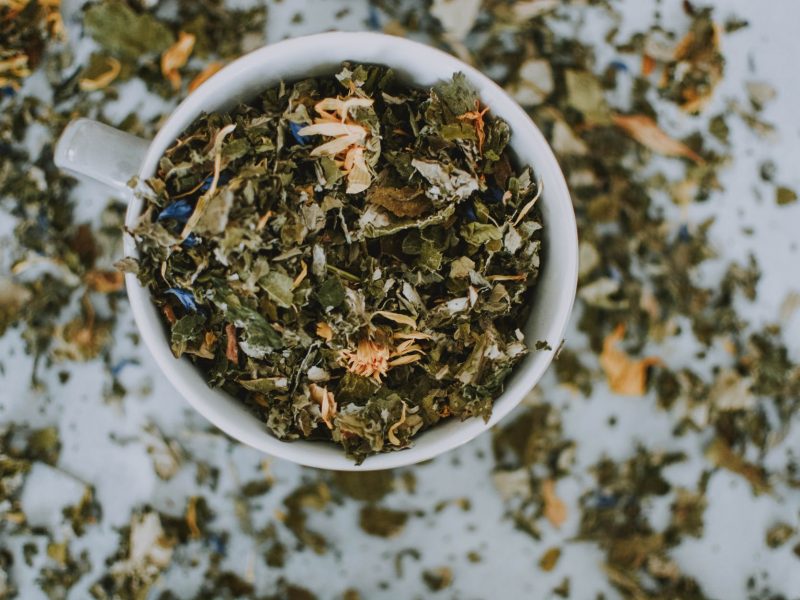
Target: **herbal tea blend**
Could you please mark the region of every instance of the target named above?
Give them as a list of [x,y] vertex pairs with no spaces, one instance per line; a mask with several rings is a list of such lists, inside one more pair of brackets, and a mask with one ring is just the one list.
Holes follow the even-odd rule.
[[330,439],[360,463],[369,454],[408,447],[415,435],[445,419],[487,418],[513,367],[530,351],[519,328],[526,318],[526,299],[537,278],[542,225],[535,204],[542,190],[530,167],[516,168],[507,149],[511,132],[506,122],[493,116],[461,73],[426,90],[400,83],[392,70],[382,66],[345,64],[338,74],[277,86],[226,114],[203,115],[164,153],[155,176],[146,182],[145,209],[133,232],[140,251],[138,273],[165,317],[175,356],[187,355],[205,372],[208,382],[241,399],[281,439]]

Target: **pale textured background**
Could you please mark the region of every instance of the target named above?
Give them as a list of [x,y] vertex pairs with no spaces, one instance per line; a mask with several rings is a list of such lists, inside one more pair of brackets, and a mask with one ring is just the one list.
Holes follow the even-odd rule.
[[[395,491],[383,504],[399,509],[424,511],[424,518],[412,518],[400,537],[389,540],[368,537],[358,529],[355,501],[310,516],[310,526],[330,539],[335,549],[324,556],[291,550],[284,573],[268,568],[249,537],[237,533],[233,496],[239,483],[258,478],[264,456],[206,431],[206,425],[173,390],[141,347],[134,347],[127,334],[135,329],[130,315],[122,313],[113,352],[115,359],[136,358],[140,364],[127,366],[120,377],[131,392],[122,404],[103,400],[110,378],[102,363],[62,366],[72,374],[68,384],[58,384],[58,367],[41,371],[49,392],[29,391],[30,358],[25,355],[17,331],[0,338],[0,420],[60,426],[63,448],[58,470],[36,465],[24,488],[24,509],[31,522],[71,535],[61,516],[61,507],[79,501],[84,481],[94,484],[103,508],[102,522],[71,542],[73,556],[88,548],[95,569],[73,588],[70,598],[86,598],[88,586],[102,574],[105,560],[118,546],[117,528],[128,523],[131,509],[148,503],[165,512],[181,514],[194,487],[194,468],[185,469],[167,483],[154,476],[142,427],[152,421],[201,459],[221,468],[217,493],[201,490],[217,515],[213,528],[232,531],[225,567],[242,574],[253,573],[259,589],[269,593],[280,574],[326,597],[353,585],[367,598],[429,597],[419,575],[424,568],[448,565],[454,570],[454,585],[436,597],[469,598],[547,598],[566,575],[571,578],[572,598],[619,597],[600,570],[603,555],[594,545],[566,541],[576,534],[579,515],[576,498],[594,482],[584,469],[604,453],[617,460],[629,457],[638,439],[651,449],[684,450],[694,459],[665,471],[671,483],[694,487],[704,464],[699,459],[706,436],[672,437],[672,418],[655,406],[654,398],[623,399],[598,384],[589,402],[558,386],[550,372],[538,392],[563,410],[565,437],[578,441],[578,462],[571,477],[559,481],[558,492],[570,508],[568,522],[557,532],[544,521],[541,542],[515,530],[491,481],[490,435],[485,435],[452,453],[412,469],[418,481],[416,492]],[[740,308],[754,327],[774,320],[787,291],[799,290],[797,245],[800,204],[780,209],[774,204],[772,188],[758,180],[758,164],[768,157],[778,164],[777,181],[799,190],[800,80],[798,76],[800,1],[717,0],[717,17],[736,15],[749,21],[750,27],[723,38],[727,74],[706,114],[717,114],[729,98],[745,99],[744,81],[767,80],[778,88],[778,96],[765,110],[762,117],[778,126],[775,140],[759,139],[736,119],[729,119],[736,162],[720,176],[725,190],[703,204],[691,206],[686,215],[665,201],[667,213],[695,224],[712,214],[718,218],[710,237],[721,257],[698,274],[698,282],[715,282],[729,260],[743,260],[753,251],[763,270],[757,303]],[[673,554],[682,569],[699,580],[709,596],[733,600],[746,597],[745,582],[750,575],[793,598],[800,598],[800,563],[788,545],[773,551],[764,545],[764,531],[778,519],[798,524],[799,491],[779,490],[774,497],[754,497],[746,481],[726,472],[716,472],[709,485],[704,538],[686,540]],[[366,28],[367,7],[363,2],[299,1],[269,2],[268,40],[325,30]],[[207,548],[196,542],[179,549],[161,585],[190,597],[199,586]],[[274,460],[269,467],[277,482],[272,491],[255,503],[262,508],[253,516],[257,528],[269,521],[285,496],[312,471]],[[110,116],[124,116],[134,106],[144,119],[165,110],[165,103],[146,96],[140,83],[127,84]],[[655,2],[630,0],[619,5],[625,15],[619,40],[651,23]],[[106,200],[107,190],[85,184],[77,191],[81,200],[76,218],[92,219]],[[601,38],[608,24],[594,13],[561,26],[584,40]],[[31,570],[18,560],[14,574],[24,599],[40,598],[33,579],[46,556],[41,551]],[[701,121],[682,117],[672,105],[663,107],[661,122],[677,133],[695,130]],[[672,368],[695,362],[690,349],[673,340],[659,352]],[[679,29],[685,20],[678,1],[660,2],[665,27]],[[792,434],[768,458],[776,467],[784,462],[787,448],[800,449],[800,428],[796,419]],[[397,551],[410,546],[423,552],[419,562],[406,558],[404,578],[397,580],[393,559]],[[537,563],[545,549],[560,545],[564,553],[554,572],[540,572]],[[786,325],[793,360],[800,360],[800,313]],[[432,508],[438,501],[469,496],[473,507],[467,513],[453,505],[436,514]],[[669,520],[669,501],[650,503],[653,524],[658,527]],[[11,234],[11,221],[0,216],[0,266]],[[198,577],[181,565],[192,554],[201,558]],[[479,551],[484,561],[473,565],[465,557],[469,550]],[[67,18],[81,6],[78,0],[64,1]],[[336,7],[351,7],[349,16],[334,22]],[[307,15],[304,24],[289,24],[296,11]],[[45,93],[43,81],[35,77],[26,84]],[[598,66],[621,57],[600,53]],[[572,328],[568,338],[579,347],[582,337]],[[619,419],[614,430],[606,425],[609,414]],[[743,227],[754,227],[755,236],[741,235]],[[79,18],[67,20],[75,32]],[[291,549],[291,537],[281,533]]]

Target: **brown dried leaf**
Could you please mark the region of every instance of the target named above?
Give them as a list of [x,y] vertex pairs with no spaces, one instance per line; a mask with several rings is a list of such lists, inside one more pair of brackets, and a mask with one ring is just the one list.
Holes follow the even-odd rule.
[[600,364],[606,375],[611,390],[618,394],[634,396],[641,396],[646,392],[647,370],[652,365],[663,364],[658,357],[649,357],[639,360],[633,360],[623,351],[617,347],[617,343],[623,339],[625,330],[624,324],[620,324],[615,329],[604,341],[602,351],[599,357]]
[[701,165],[705,163],[704,159],[683,143],[671,137],[658,127],[654,120],[644,115],[622,115],[614,114],[612,118],[613,123],[622,129],[631,137],[641,144],[654,152],[667,156],[688,158],[697,164]]
[[552,547],[546,551],[539,561],[539,565],[542,570],[546,572],[552,571],[555,567],[561,555],[561,550],[557,547]]
[[431,210],[433,206],[431,202],[424,194],[424,190],[408,186],[402,188],[373,186],[368,192],[367,201],[385,209],[399,217],[417,217]]
[[717,437],[709,446],[706,451],[706,458],[715,465],[735,473],[745,478],[750,483],[755,494],[766,493],[770,492],[771,487],[766,478],[766,473],[761,467],[747,461],[741,456],[733,451],[729,445],[723,438]]
[[198,539],[202,537],[202,533],[197,524],[197,503],[198,497],[192,495],[188,501],[185,519],[188,528],[192,539]]

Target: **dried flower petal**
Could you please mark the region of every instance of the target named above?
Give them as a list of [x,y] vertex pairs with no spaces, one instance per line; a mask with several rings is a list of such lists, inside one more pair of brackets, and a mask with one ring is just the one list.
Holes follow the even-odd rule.
[[468,120],[473,121],[475,129],[479,154],[482,154],[483,145],[485,140],[485,130],[484,116],[489,109],[488,106],[480,110],[480,100],[475,100],[475,108],[473,111],[469,111],[457,117],[460,120]]
[[90,271],[84,276],[84,280],[87,286],[90,290],[102,293],[111,293],[121,290],[124,286],[124,274],[116,270],[105,270],[95,269]]
[[331,341],[334,335],[333,331],[329,324],[323,321],[319,321],[316,326],[316,334],[327,341]]
[[121,65],[120,61],[112,57],[104,57],[108,66],[107,70],[93,79],[85,78],[80,79],[79,84],[80,89],[87,92],[96,91],[105,88],[117,78],[121,70]]
[[192,34],[181,31],[176,42],[162,54],[161,61],[161,70],[163,75],[168,79],[175,90],[180,89],[181,83],[181,79],[179,69],[186,64],[191,54],[195,44],[196,36]]
[[646,383],[647,369],[651,366],[663,363],[658,357],[648,357],[641,360],[633,360],[624,352],[617,347],[617,343],[623,339],[625,330],[624,324],[620,324],[604,339],[602,351],[599,358],[600,364],[606,374],[610,389],[615,392],[623,395],[640,396],[646,392]]
[[363,147],[358,146],[350,149],[346,156],[344,164],[344,169],[347,174],[348,185],[346,189],[346,193],[351,194],[359,193],[365,191],[370,185],[372,178],[369,170],[367,166]]
[[390,311],[381,310],[371,313],[375,316],[380,316],[400,324],[409,326],[413,329],[417,328],[416,320],[407,315]]
[[196,76],[191,81],[188,86],[188,92],[190,93],[196,90],[201,85],[224,67],[224,63],[217,61],[214,62],[210,63]]
[[667,156],[688,158],[698,164],[704,164],[704,159],[684,144],[667,135],[651,118],[644,115],[612,115],[612,122],[622,129],[634,139],[652,151]]
[[406,421],[407,407],[405,403],[406,402],[402,402],[402,411],[400,419],[392,425],[389,428],[387,432],[387,438],[392,445],[399,446],[403,443],[397,437],[395,433],[398,428],[403,425]]
[[305,279],[308,273],[308,267],[305,261],[301,261],[301,269],[299,274],[295,278],[292,283],[292,289],[296,289]]
[[317,103],[314,108],[320,115],[325,115],[331,111],[335,112],[342,123],[347,118],[351,109],[361,107],[369,107],[373,105],[374,100],[370,98],[352,96],[345,98],[334,98],[330,97],[322,100]]
[[371,377],[380,382],[382,377],[389,371],[389,360],[391,353],[388,347],[367,338],[363,338],[359,342],[356,350],[343,350],[340,355],[342,360],[346,363],[348,370],[356,374],[366,377]]
[[319,405],[321,417],[328,429],[333,429],[333,421],[337,412],[337,406],[333,393],[328,391],[326,387],[322,387],[314,383],[309,385],[309,391],[311,399]]
[[556,495],[555,486],[555,482],[551,479],[547,479],[542,481],[540,490],[544,505],[543,509],[544,515],[554,527],[559,528],[563,524],[567,517],[567,508],[564,502]]
[[231,323],[225,325],[226,341],[226,356],[228,360],[235,364],[238,364],[239,357],[238,350],[238,345],[235,326]]

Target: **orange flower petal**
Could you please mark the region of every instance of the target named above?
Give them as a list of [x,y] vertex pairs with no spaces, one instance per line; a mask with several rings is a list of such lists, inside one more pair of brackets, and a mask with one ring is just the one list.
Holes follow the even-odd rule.
[[93,79],[85,78],[80,79],[79,86],[81,90],[90,92],[102,89],[111,84],[118,76],[121,70],[121,65],[120,61],[112,57],[104,57],[108,66],[107,70]]
[[224,65],[224,63],[216,61],[207,65],[188,85],[188,92],[191,93],[207,80],[221,69]]
[[654,152],[667,156],[688,158],[701,166],[706,161],[683,143],[671,137],[658,127],[655,121],[649,117],[642,115],[614,115],[611,120],[636,141]]
[[617,343],[623,339],[625,328],[621,323],[604,341],[602,351],[599,357],[600,364],[606,375],[611,390],[619,394],[633,396],[641,396],[646,392],[647,370],[652,365],[663,364],[658,357],[648,357],[641,360],[633,360],[623,351],[617,347]]
[[542,482],[540,491],[544,502],[544,515],[553,526],[558,528],[563,524],[567,517],[567,509],[566,505],[556,494],[554,481],[550,478]]
[[327,341],[329,341],[333,338],[334,334],[332,329],[329,324],[323,321],[319,321],[316,326],[316,334]]
[[231,323],[227,323],[225,329],[227,345],[226,343],[226,358],[233,363],[238,363],[239,356],[238,353],[238,346],[235,326]]
[[181,78],[178,70],[186,64],[191,54],[195,44],[196,37],[192,34],[181,31],[176,42],[162,54],[161,61],[161,69],[162,73],[171,83],[173,89],[178,90],[181,84]]
[[84,280],[87,286],[90,290],[102,293],[110,293],[118,291],[122,289],[124,285],[124,275],[121,271],[113,270],[105,270],[95,269],[90,271],[84,276]]

